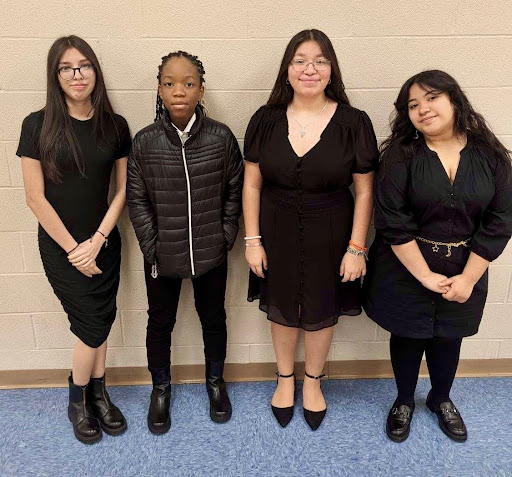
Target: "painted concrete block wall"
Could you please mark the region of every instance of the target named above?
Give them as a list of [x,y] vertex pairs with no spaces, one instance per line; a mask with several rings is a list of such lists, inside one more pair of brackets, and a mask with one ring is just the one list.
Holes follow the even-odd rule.
[[[459,80],[476,109],[482,113],[505,144],[512,149],[512,0],[497,0],[484,5],[479,0],[430,1],[348,1],[262,0],[192,1],[178,7],[153,0],[130,0],[123,2],[90,1],[80,4],[55,0],[28,2],[2,0],[0,22],[0,301],[0,369],[69,368],[75,337],[69,332],[67,320],[43,272],[37,245],[37,221],[25,204],[20,162],[15,153],[23,117],[43,106],[45,97],[45,62],[48,49],[56,37],[73,33],[87,38],[99,56],[115,110],[127,118],[133,134],[153,120],[157,67],[163,55],[180,48],[200,56],[206,68],[206,103],[211,116],[228,124],[241,142],[251,114],[268,98],[287,40],[300,29],[315,27],[325,31],[334,42],[350,100],[355,106],[368,112],[380,141],[389,133],[388,119],[400,85],[410,76],[425,68],[442,68]],[[119,313],[109,340],[108,366],[145,366],[146,301],[141,254],[126,212],[120,222],[123,239],[122,277],[118,300]],[[243,241],[240,237],[230,257],[227,303],[229,339],[228,361],[239,363],[274,361],[268,322],[255,304],[246,301],[248,271],[243,256]],[[512,358],[512,244],[491,267],[489,295],[480,334],[464,341],[462,358]],[[336,327],[329,359],[388,359],[388,335],[365,316],[342,318]],[[191,284],[185,281],[173,342],[173,363],[190,364],[203,362],[200,324],[194,310]]]

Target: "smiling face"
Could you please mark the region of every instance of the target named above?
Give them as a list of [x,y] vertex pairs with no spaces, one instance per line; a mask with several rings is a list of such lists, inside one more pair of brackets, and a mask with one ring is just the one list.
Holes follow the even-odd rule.
[[[60,86],[66,97],[67,101],[81,102],[90,101],[92,93],[96,84],[96,74],[93,68],[91,77],[84,78],[80,72],[76,70],[72,79],[68,80],[63,79],[57,71],[57,76]],[[92,66],[91,61],[83,55],[80,51],[75,48],[71,48],[66,50],[59,60],[58,69],[62,69],[75,68],[86,66]]]
[[300,44],[296,51],[292,61],[301,60],[309,63],[304,71],[296,71],[291,64],[288,67],[288,81],[296,94],[312,97],[323,94],[331,75],[331,65],[321,71],[317,71],[313,65],[314,62],[325,58],[318,43],[313,40],[309,40]]
[[408,105],[409,117],[414,127],[426,137],[437,137],[448,134],[453,134],[455,121],[455,111],[448,94],[428,88],[428,86],[422,87],[415,83],[411,87],[409,91],[409,100]]
[[191,61],[184,57],[173,57],[162,68],[160,84],[158,88],[159,93],[166,108],[169,112],[173,123],[179,128],[183,130],[194,113],[196,105],[203,97],[204,88],[200,83],[200,76],[197,68]]

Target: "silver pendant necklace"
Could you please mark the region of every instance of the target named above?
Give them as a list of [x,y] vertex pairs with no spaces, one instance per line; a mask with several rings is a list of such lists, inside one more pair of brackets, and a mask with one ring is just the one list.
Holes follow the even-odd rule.
[[326,100],[326,102],[321,111],[317,114],[314,117],[309,123],[303,126],[297,119],[294,114],[293,108],[290,105],[290,111],[293,118],[300,128],[299,133],[302,139],[305,136],[306,132],[306,128],[316,121],[316,120],[323,112],[327,106],[328,104],[328,100]]

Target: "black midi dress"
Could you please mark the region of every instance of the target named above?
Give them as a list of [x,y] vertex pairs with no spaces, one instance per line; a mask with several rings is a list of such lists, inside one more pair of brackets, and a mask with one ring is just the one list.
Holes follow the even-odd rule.
[[460,154],[460,162],[452,185],[437,154],[428,148],[424,140],[419,138],[412,157],[405,158],[397,144],[386,153],[375,182],[375,218],[376,238],[370,249],[367,275],[364,281],[365,309],[369,317],[391,333],[408,338],[430,338],[434,337],[459,338],[477,334],[487,296],[488,276],[487,270],[476,284],[469,299],[464,303],[446,300],[442,296],[423,287],[402,264],[391,249],[391,245],[405,244],[419,237],[436,242],[453,243],[466,240],[468,246],[451,247],[437,246],[417,240],[418,245],[430,269],[434,272],[451,277],[462,273],[471,251],[488,261],[496,259],[503,251],[512,233],[512,181],[506,181],[510,174],[510,165],[498,160],[472,137],[468,137],[467,144]]
[[319,142],[302,157],[297,156],[289,142],[286,108],[262,107],[252,117],[245,136],[245,160],[259,164],[263,181],[260,206],[260,230],[268,261],[268,269],[263,280],[250,271],[248,301],[260,298],[260,309],[266,312],[269,320],[285,326],[301,328],[308,331],[314,331],[335,325],[340,315],[356,315],[361,313],[360,281],[342,283],[339,268],[351,236],[354,208],[354,203],[350,188],[353,173],[368,173],[375,169],[378,158],[376,139],[371,122],[365,113],[347,105],[338,104],[336,111],[321,135]]
[[[127,122],[121,116],[115,115],[115,124],[108,125],[107,135],[109,141],[96,142],[92,129],[92,120],[82,121],[69,117],[86,163],[85,177],[80,173],[68,151],[59,151],[57,158],[58,167],[62,174],[62,183],[56,183],[44,178],[45,196],[75,240],[80,243],[89,238],[98,228],[108,209],[107,195],[114,161],[128,155],[131,143]],[[69,318],[71,331],[88,346],[95,348],[100,346],[107,338],[116,315],[116,298],[119,282],[121,241],[118,229],[114,227],[108,238],[108,247],[102,247],[95,261],[102,273],[88,278],[69,263],[66,253],[39,224],[38,233],[39,249],[45,272],[52,287]],[[17,155],[40,160],[39,139],[44,116],[42,111],[31,114],[24,120]]]

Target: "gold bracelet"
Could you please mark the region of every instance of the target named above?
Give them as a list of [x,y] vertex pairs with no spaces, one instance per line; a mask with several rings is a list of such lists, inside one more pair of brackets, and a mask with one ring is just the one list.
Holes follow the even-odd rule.
[[439,246],[443,246],[447,247],[447,252],[446,257],[450,257],[452,255],[451,250],[452,246],[453,247],[457,248],[461,246],[468,248],[469,247],[468,242],[472,239],[467,239],[462,241],[449,243],[435,241],[423,238],[424,237],[415,236],[415,239],[420,241],[426,243],[433,245],[432,250],[436,254],[439,250]]

